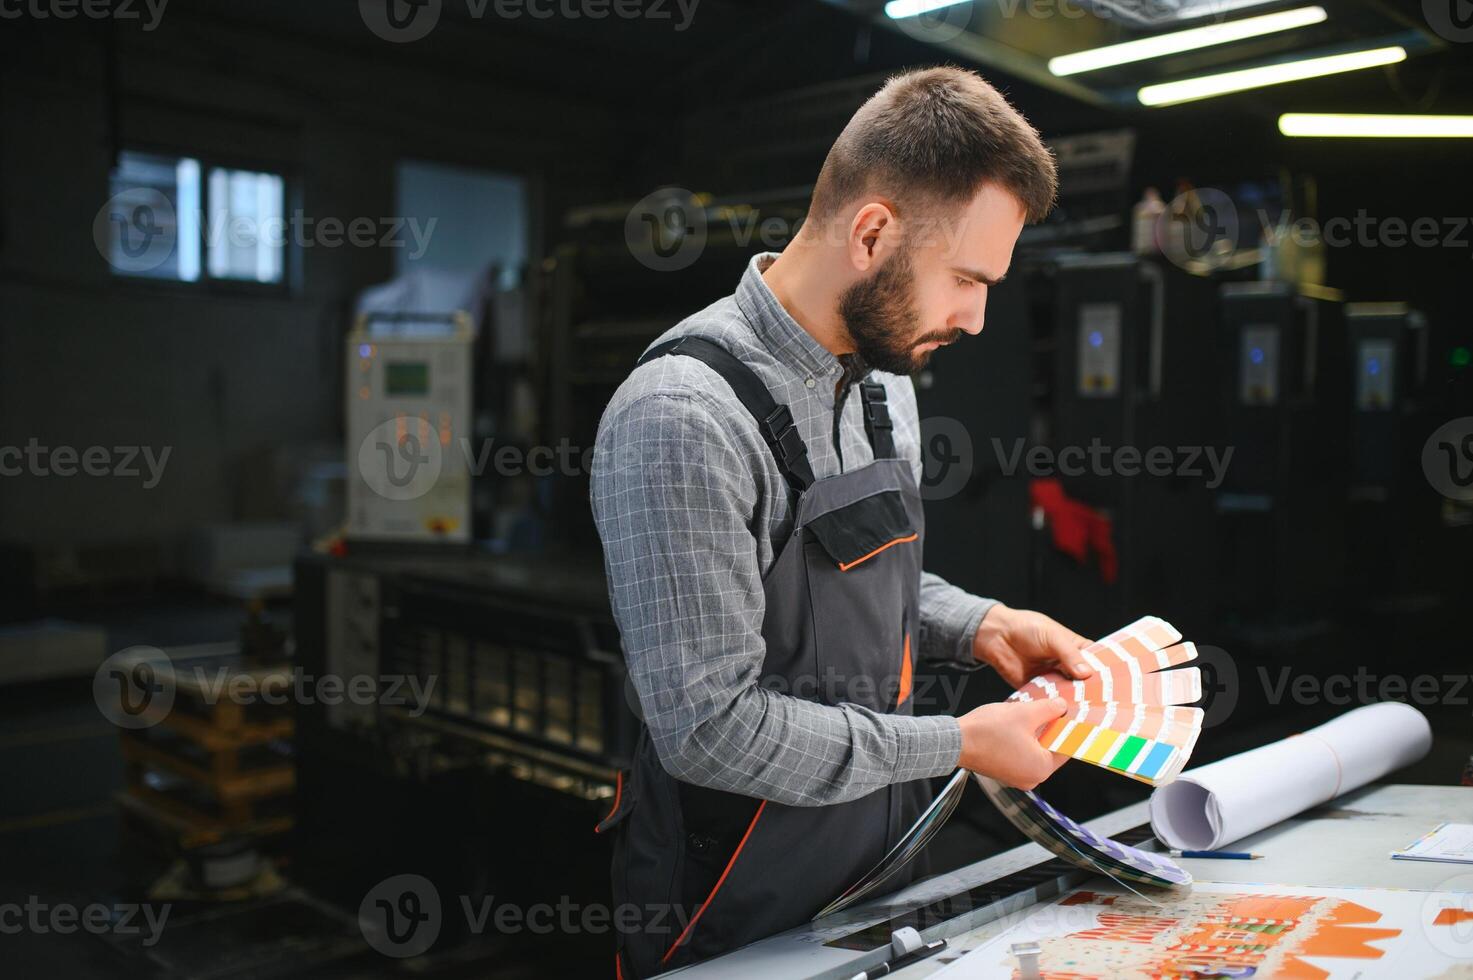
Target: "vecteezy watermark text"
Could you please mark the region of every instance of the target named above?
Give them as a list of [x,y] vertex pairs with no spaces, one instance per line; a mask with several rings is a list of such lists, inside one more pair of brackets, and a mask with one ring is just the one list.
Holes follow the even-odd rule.
[[1215,490],[1225,478],[1235,447],[1193,446],[1170,447],[1159,445],[1142,450],[1132,446],[1109,447],[1096,437],[1088,446],[1068,446],[1056,451],[1044,446],[1027,447],[1024,438],[1015,439],[1011,451],[1006,450],[1002,439],[992,438],[998,466],[1003,475],[1011,477],[1021,468],[1031,477],[1048,477],[1056,475],[1075,477],[1086,475],[1132,477],[1143,474],[1160,477],[1200,478],[1210,473],[1204,486]]
[[169,0],[0,0],[0,19],[9,20],[28,18],[39,20],[70,20],[79,17],[95,20],[142,21],[142,30],[149,33],[158,27]]
[[[904,681],[898,671],[884,675],[858,671],[846,671],[827,665],[817,671],[790,676],[770,675],[759,678],[758,685],[765,690],[806,700],[821,700],[827,703],[896,704],[901,690],[909,684],[907,700],[915,711],[927,714],[955,714],[962,710],[966,689],[966,674],[924,671],[915,674],[912,682]],[[684,698],[685,679],[680,670],[672,667],[646,681],[648,693],[642,696],[632,684],[624,684],[625,700],[636,718],[643,722],[646,718],[646,702],[657,712],[668,711]]]
[[1443,39],[1457,43],[1473,42],[1473,8],[1464,0],[1422,0],[1422,9],[1424,17],[1429,26]]
[[1267,667],[1259,666],[1257,670],[1269,703],[1276,706],[1287,699],[1300,706],[1324,703],[1336,706],[1352,704],[1370,704],[1378,701],[1397,700],[1423,705],[1466,706],[1470,704],[1469,685],[1473,675],[1457,673],[1405,675],[1401,674],[1377,674],[1362,666],[1357,667],[1353,674],[1339,673],[1322,676],[1301,673],[1296,676],[1290,666],[1280,667],[1275,678]]
[[[530,19],[539,20],[561,19],[602,21],[610,18],[671,23],[675,32],[682,32],[689,28],[700,0],[463,0],[465,12],[470,19],[479,21],[489,16],[502,20]],[[376,36],[392,43],[410,43],[427,37],[439,23],[447,0],[359,0],[359,13],[366,27]]]
[[177,236],[187,227],[201,229],[204,241],[209,247],[252,248],[259,246],[281,249],[291,246],[301,249],[342,247],[404,249],[409,260],[424,256],[439,219],[410,216],[313,216],[300,209],[279,215],[260,217],[217,209],[180,213],[166,195],[151,187],[123,191],[106,200],[93,219],[94,242],[103,258],[120,271],[135,274],[157,269],[175,253]]
[[385,955],[401,959],[422,954],[434,944],[444,926],[446,915],[457,914],[463,917],[465,931],[471,934],[500,933],[567,934],[643,933],[672,938],[680,934],[691,919],[691,910],[675,904],[625,904],[580,903],[564,895],[555,903],[545,902],[526,905],[497,901],[496,896],[457,895],[450,911],[433,882],[418,874],[398,874],[380,882],[367,892],[358,910],[359,929],[370,946]]
[[1450,499],[1473,502],[1473,415],[1449,420],[1436,429],[1424,444],[1421,461],[1424,473],[1429,483],[1437,492]]
[[31,894],[24,903],[14,902],[0,904],[0,935],[15,935],[23,933],[68,935],[80,931],[95,935],[135,936],[144,933],[141,945],[152,948],[159,940],[172,908],[168,903],[159,905],[127,903],[108,905],[97,903],[80,906],[67,903],[48,903]]
[[205,704],[325,705],[381,706],[405,708],[410,717],[420,717],[429,706],[439,675],[378,674],[372,675],[309,674],[299,667],[265,674],[239,672],[223,666],[212,668],[197,664],[186,667],[175,665],[165,652],[155,647],[139,646],[120,651],[105,659],[94,674],[93,694],[100,712],[118,727],[135,730],[153,726],[168,717],[181,688],[186,688]]
[[[33,436],[24,446],[0,446],[0,477],[27,475],[42,477],[56,476],[66,478],[78,475],[124,478],[144,477],[142,485],[146,490],[157,487],[172,451],[171,445],[158,450],[150,446],[92,446],[80,448],[72,446],[45,447]],[[147,474],[138,468],[141,461]]]
[[1469,237],[1470,221],[1469,216],[1421,216],[1412,218],[1372,215],[1362,207],[1352,216],[1335,216],[1324,220],[1303,216],[1296,218],[1287,210],[1275,220],[1263,209],[1258,209],[1257,216],[1264,238],[1277,241],[1287,240],[1301,246],[1310,246],[1322,241],[1328,247],[1387,248],[1415,247],[1422,248],[1446,247],[1473,251],[1473,238]]

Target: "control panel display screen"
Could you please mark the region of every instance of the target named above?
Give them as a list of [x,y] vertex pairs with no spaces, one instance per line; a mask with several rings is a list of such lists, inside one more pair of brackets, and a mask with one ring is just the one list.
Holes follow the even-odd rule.
[[1117,303],[1086,303],[1080,305],[1078,315],[1077,370],[1077,393],[1084,397],[1110,397],[1117,394],[1120,386],[1122,308]]
[[1277,404],[1279,397],[1279,371],[1280,339],[1279,328],[1274,325],[1250,325],[1242,329],[1239,374],[1239,395],[1242,404],[1256,406],[1271,406]]
[[1359,345],[1357,363],[1357,408],[1362,411],[1383,411],[1391,409],[1394,395],[1395,348],[1391,340],[1377,339],[1365,339]]
[[384,377],[385,395],[392,397],[422,397],[428,395],[430,384],[429,364],[425,362],[386,362],[384,366]]

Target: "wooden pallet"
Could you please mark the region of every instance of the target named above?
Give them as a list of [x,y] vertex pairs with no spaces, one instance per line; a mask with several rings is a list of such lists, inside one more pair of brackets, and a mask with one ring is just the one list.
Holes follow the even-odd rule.
[[295,787],[295,767],[290,762],[242,769],[239,752],[235,748],[211,751],[209,768],[153,744],[145,737],[126,732],[122,738],[123,757],[128,770],[129,787],[143,785],[143,773],[150,767],[179,776],[197,786],[218,802],[226,813],[246,814],[251,801],[289,794]]
[[[176,672],[174,708],[152,728],[121,732],[121,749],[126,771],[126,787],[117,799],[129,817],[169,834],[185,847],[199,846],[232,835],[270,835],[291,828],[291,817],[280,814],[282,798],[295,791],[295,763],[262,749],[266,744],[292,738],[294,725],[290,704],[273,704],[259,698],[260,693],[286,692],[292,680],[289,666],[246,669],[224,657],[208,655],[181,658],[178,663],[203,667],[203,679],[187,668]],[[257,698],[249,704],[231,697],[232,685],[244,683]],[[175,792],[160,791],[161,783],[173,783]]]
[[232,717],[233,726],[223,726],[193,715],[171,712],[158,723],[163,727],[180,734],[209,749],[225,751],[268,742],[279,739],[290,739],[294,733],[294,719],[288,715],[265,721],[247,721]]
[[[288,732],[293,712],[289,703],[273,704],[259,696],[263,694],[275,700],[290,690],[292,669],[285,665],[247,669],[235,666],[210,667],[194,657],[181,662],[180,667],[204,667],[212,676],[209,682],[202,682],[192,669],[177,669],[174,676],[175,706],[160,723],[178,729],[185,734],[211,732],[243,742],[256,743],[278,737],[283,724]],[[244,704],[230,698],[231,685],[243,681],[256,696],[252,703]],[[216,690],[212,689],[216,673],[223,668],[230,676]]]
[[253,818],[244,822],[228,822],[145,786],[132,786],[115,794],[114,798],[127,822],[138,824],[151,833],[187,850],[216,843],[227,838],[244,835],[264,839],[284,834],[292,829],[295,820],[289,815]]

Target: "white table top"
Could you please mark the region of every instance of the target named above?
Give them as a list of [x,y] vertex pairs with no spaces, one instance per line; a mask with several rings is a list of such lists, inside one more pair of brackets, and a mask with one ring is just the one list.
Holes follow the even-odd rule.
[[[1334,801],[1228,846],[1265,855],[1254,861],[1180,859],[1195,878],[1209,881],[1332,887],[1378,887],[1425,891],[1467,889],[1470,868],[1460,865],[1391,860],[1389,852],[1406,847],[1443,821],[1473,822],[1473,789],[1453,786],[1380,785],[1346,793]],[[798,928],[669,975],[706,980],[758,976],[766,978],[847,978],[885,959],[883,951],[859,952],[822,945],[831,939],[1050,859],[1052,855],[1032,842],[813,924]],[[943,957],[934,957],[890,975],[898,980],[916,980],[936,972],[947,961],[993,937],[1037,906],[1027,900],[1010,905],[1004,916],[981,910],[964,913],[922,932],[925,940],[947,937],[951,947]],[[1092,830],[1110,836],[1146,821],[1144,802],[1086,822]]]

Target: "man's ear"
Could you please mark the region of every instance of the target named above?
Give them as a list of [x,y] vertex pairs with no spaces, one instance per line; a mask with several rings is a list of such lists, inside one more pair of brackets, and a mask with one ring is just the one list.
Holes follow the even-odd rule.
[[899,225],[893,210],[886,202],[872,201],[860,207],[852,220],[846,244],[849,260],[857,271],[865,272],[882,262],[895,247],[899,238]]

